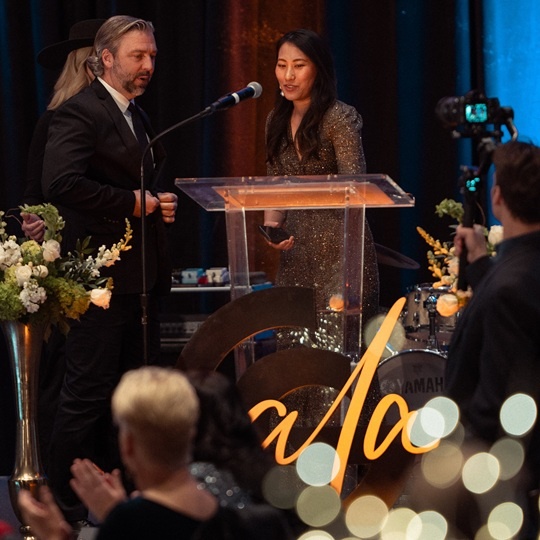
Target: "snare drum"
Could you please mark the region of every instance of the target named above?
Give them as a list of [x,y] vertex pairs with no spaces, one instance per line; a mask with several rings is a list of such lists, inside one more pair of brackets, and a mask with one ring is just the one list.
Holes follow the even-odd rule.
[[[414,342],[419,342],[425,345],[428,341],[430,329],[429,326],[429,312],[426,306],[426,300],[431,297],[438,299],[441,295],[446,294],[450,291],[450,287],[442,287],[434,288],[428,283],[412,286],[407,295],[406,304],[402,314],[402,323],[405,329],[407,338]],[[456,325],[458,313],[449,317],[444,317],[435,311],[435,335],[440,350],[446,351]]]
[[442,394],[444,390],[444,376],[446,364],[446,358],[437,351],[415,349],[403,351],[381,361],[377,369],[377,374],[381,395],[398,394],[404,398],[410,410],[418,410],[434,397]]

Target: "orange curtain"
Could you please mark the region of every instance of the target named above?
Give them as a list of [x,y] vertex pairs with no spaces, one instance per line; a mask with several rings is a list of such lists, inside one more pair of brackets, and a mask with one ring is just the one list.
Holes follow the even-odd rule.
[[[220,45],[227,69],[222,75],[222,83],[232,91],[243,87],[255,79],[263,86],[263,93],[255,102],[241,105],[242,110],[222,116],[219,130],[221,137],[220,167],[224,176],[266,175],[265,159],[264,132],[266,116],[273,106],[277,85],[274,74],[275,56],[275,43],[285,32],[297,28],[310,28],[318,32],[322,31],[324,19],[324,0],[305,0],[292,3],[287,1],[273,1],[245,2],[241,0],[228,0],[223,7],[225,32],[221,37]],[[247,217],[248,235],[251,240],[249,258],[252,269],[263,270],[273,279],[277,265],[278,253],[268,247],[256,232],[257,226],[262,223],[262,212],[248,212]]]

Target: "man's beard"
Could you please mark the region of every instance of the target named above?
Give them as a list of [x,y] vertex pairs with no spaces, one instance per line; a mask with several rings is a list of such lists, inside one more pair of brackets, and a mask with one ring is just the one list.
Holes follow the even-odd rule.
[[[127,80],[123,81],[123,88],[130,93],[138,96],[142,95],[145,91],[147,87],[150,80],[150,74],[146,73],[139,73],[131,80]],[[143,84],[135,84],[135,80],[142,75],[148,76],[147,81]]]
[[[121,83],[123,89],[127,91],[130,95],[138,96],[142,95],[145,91],[147,86],[151,79],[151,74],[148,72],[138,72],[133,78],[129,78],[123,71],[115,66],[113,66],[113,70],[117,78]],[[136,79],[141,76],[147,76],[148,78],[144,84],[135,84]]]

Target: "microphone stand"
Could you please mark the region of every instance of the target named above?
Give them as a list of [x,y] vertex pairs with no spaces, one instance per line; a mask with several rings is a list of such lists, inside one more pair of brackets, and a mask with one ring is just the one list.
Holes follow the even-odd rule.
[[144,364],[148,365],[148,301],[146,251],[147,241],[146,214],[146,196],[144,166],[144,160],[147,153],[158,140],[178,128],[193,122],[197,120],[211,115],[219,109],[213,104],[196,114],[173,125],[162,132],[149,141],[142,154],[140,169],[140,185],[141,199],[140,203],[141,211],[141,244],[142,266],[142,292],[140,296],[141,300],[141,320],[143,335],[143,354]]

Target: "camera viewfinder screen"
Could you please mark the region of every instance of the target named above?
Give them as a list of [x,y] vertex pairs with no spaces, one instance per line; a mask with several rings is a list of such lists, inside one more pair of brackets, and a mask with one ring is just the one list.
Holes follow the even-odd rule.
[[487,104],[483,103],[476,103],[472,104],[465,104],[465,121],[472,123],[482,123],[487,122],[488,118],[488,109]]

